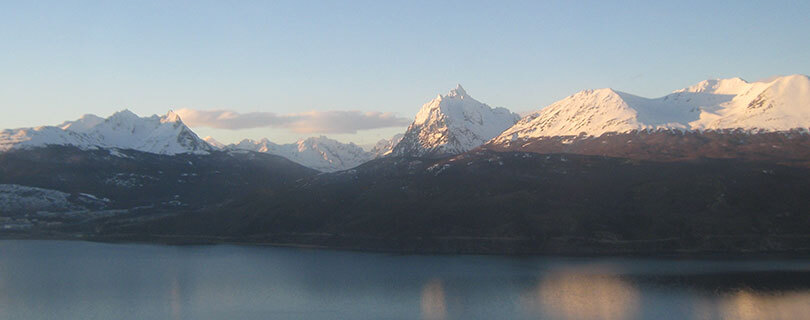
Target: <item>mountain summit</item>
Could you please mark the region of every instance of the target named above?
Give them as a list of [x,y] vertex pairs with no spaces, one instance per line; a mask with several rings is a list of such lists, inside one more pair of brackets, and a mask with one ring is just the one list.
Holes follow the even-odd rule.
[[172,155],[186,153],[205,154],[213,149],[185,125],[177,114],[171,111],[162,116],[155,115],[148,117],[140,117],[128,110],[122,110],[105,119],[92,115],[86,115],[75,121],[69,121],[56,126],[46,126],[31,128],[11,129],[0,131],[0,151],[6,151],[10,149],[44,147],[50,145],[68,145],[86,149],[108,148],[129,149],[152,153]]
[[445,95],[440,95],[431,101],[423,105],[421,109],[417,114],[414,121],[408,128],[402,139],[394,148],[392,154],[397,155],[422,156],[437,156],[462,153],[481,145],[513,125],[519,120],[519,116],[504,108],[493,108],[472,98],[459,84],[458,86]]

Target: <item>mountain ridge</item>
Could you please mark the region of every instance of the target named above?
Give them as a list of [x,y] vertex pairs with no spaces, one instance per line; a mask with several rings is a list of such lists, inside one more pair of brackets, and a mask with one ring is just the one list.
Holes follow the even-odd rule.
[[277,155],[281,156],[308,167],[324,172],[333,172],[352,168],[374,158],[373,154],[352,143],[344,143],[322,136],[302,139],[294,143],[286,144],[277,144],[266,138],[259,140],[245,139],[237,143],[226,146],[225,150],[235,151],[246,150]]
[[768,81],[748,82],[739,78],[704,80],[692,86],[678,90],[659,98],[646,98],[608,88],[584,90],[569,96],[523,118],[514,126],[506,130],[491,142],[504,143],[516,140],[544,137],[565,136],[599,136],[606,133],[626,133],[634,130],[657,129],[687,130],[740,129],[752,131],[787,131],[793,129],[810,127],[810,78],[804,75],[792,75],[772,78]]

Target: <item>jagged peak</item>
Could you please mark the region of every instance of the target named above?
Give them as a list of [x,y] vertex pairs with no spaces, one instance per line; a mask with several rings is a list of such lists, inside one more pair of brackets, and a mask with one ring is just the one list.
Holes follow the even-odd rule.
[[161,118],[161,122],[164,123],[182,123],[182,121],[180,117],[175,111],[171,109],[162,117]]
[[456,88],[450,90],[446,97],[458,97],[464,99],[462,98],[468,97],[467,93],[463,87],[462,88],[461,84],[457,84]]
[[516,123],[520,117],[504,108],[494,108],[469,96],[463,86],[459,85],[447,94],[424,104],[414,118],[414,122],[409,127],[401,141],[394,146],[393,154],[417,156],[455,154],[467,151],[480,145],[502,132]]
[[249,144],[256,145],[261,144],[268,143],[271,141],[267,138],[262,138],[258,140],[256,140],[249,138],[245,138],[238,142],[237,144]]
[[355,147],[356,145],[355,143],[351,142],[344,143],[340,141],[333,139],[323,135],[315,136],[302,139],[297,142],[298,145],[316,146],[317,145],[343,145]]
[[483,105],[489,108],[492,108],[476,100],[470,96],[459,83],[455,89],[450,90],[448,94],[444,95],[439,94],[436,98],[425,104],[421,107],[414,120],[414,124],[421,124],[431,119],[431,115],[436,115],[448,112],[448,111],[453,112],[450,110],[465,108],[465,106],[476,105]]
[[326,136],[321,135],[319,136],[314,136],[301,139],[297,141],[297,144],[301,145],[302,144],[309,144],[322,143],[328,141],[333,141],[333,140],[326,137]]
[[238,143],[227,146],[227,150],[247,150],[278,155],[308,167],[321,171],[332,172],[351,168],[373,159],[374,155],[364,150],[353,143],[343,143],[322,135],[301,139],[293,143],[275,144],[264,138],[259,142],[249,139],[245,139]]
[[446,99],[471,99],[471,98],[463,87],[459,83],[455,88],[450,90],[447,94],[442,95],[441,93],[437,94],[436,98],[433,99],[430,103],[426,104],[423,108],[428,105],[430,105],[435,102],[440,102]]

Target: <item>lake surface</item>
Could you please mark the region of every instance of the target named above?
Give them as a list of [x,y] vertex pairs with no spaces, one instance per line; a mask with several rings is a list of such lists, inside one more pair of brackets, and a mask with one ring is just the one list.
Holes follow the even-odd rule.
[[0,319],[806,319],[810,318],[810,260],[694,260],[672,259],[459,256],[424,256],[362,253],[249,246],[171,246],[28,240],[24,241],[0,241]]

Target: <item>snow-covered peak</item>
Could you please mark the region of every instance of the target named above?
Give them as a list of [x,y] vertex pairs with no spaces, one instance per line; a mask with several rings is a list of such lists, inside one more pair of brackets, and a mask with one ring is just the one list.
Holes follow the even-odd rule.
[[724,94],[737,94],[749,83],[741,78],[735,77],[736,78],[722,79],[711,79],[702,81],[695,85],[672,92],[674,93],[686,92],[695,93]]
[[744,87],[729,102],[716,106],[703,108],[700,118],[690,124],[693,128],[702,129],[739,128],[750,130],[783,131],[797,128],[810,129],[810,78],[804,75],[790,75],[776,78],[769,82],[757,82],[749,83]]
[[70,145],[82,148],[107,148],[130,149],[146,152],[161,154],[206,153],[211,150],[210,146],[183,124],[179,117],[171,111],[163,116],[140,117],[128,110],[122,110],[105,119],[92,115],[86,115],[75,121],[69,121],[57,126],[50,126],[9,130],[3,130],[0,134],[0,151],[16,148],[26,148],[41,147],[49,145]]
[[68,121],[56,126],[63,130],[67,130],[75,132],[86,132],[92,129],[92,128],[105,121],[105,119],[92,114],[87,114],[74,121]]
[[137,121],[140,117],[128,109],[125,109],[114,113],[109,117],[105,120],[112,122],[133,122]]
[[464,99],[462,98],[468,97],[467,93],[464,89],[459,83],[456,88],[451,90],[447,95],[449,97],[458,97]]
[[221,150],[225,148],[226,146],[214,138],[210,136],[206,136],[206,137],[202,139],[211,146],[219,150]]
[[225,148],[235,150],[246,150],[258,152],[267,152],[279,146],[271,142],[268,139],[264,138],[260,140],[244,139],[239,142],[235,144],[229,145]]
[[161,118],[161,122],[164,123],[182,123],[182,120],[181,120],[179,115],[172,110],[169,110],[166,115]]
[[626,132],[634,130],[653,129],[705,130],[728,129],[783,131],[798,128],[807,129],[810,125],[810,78],[803,75],[794,75],[773,78],[768,81],[748,82],[739,78],[707,80],[659,98],[651,99],[609,89],[585,90],[561,100],[526,117],[494,139],[496,143],[508,142],[516,139],[555,136],[576,136],[582,134],[589,136],[597,136],[610,132]]
[[397,155],[405,155],[418,156],[456,154],[470,150],[482,144],[511,126],[518,120],[519,116],[504,108],[493,108],[474,99],[459,85],[447,94],[442,95],[423,105],[405,134],[402,140],[394,149],[393,153]]
[[395,134],[392,138],[388,139],[381,139],[372,147],[370,151],[374,156],[375,159],[381,157],[386,156],[392,153],[393,149],[403,138],[405,134]]
[[523,118],[516,124],[501,134],[503,136],[508,134],[510,139],[516,134],[520,136],[533,136],[540,134],[549,136],[566,135],[578,135],[583,132],[593,135],[600,135],[606,132],[623,131],[638,129],[643,126],[637,119],[638,113],[628,103],[625,99],[635,99],[635,97],[625,93],[621,93],[609,88],[604,89],[584,90],[555,103],[540,111]]
[[236,144],[229,145],[227,148],[233,150],[245,150],[273,154],[281,156],[305,166],[321,171],[327,172],[331,172],[349,169],[357,166],[373,158],[373,155],[353,143],[343,143],[323,136],[303,139],[291,144],[276,144],[265,138],[258,141],[249,139],[243,140]]

